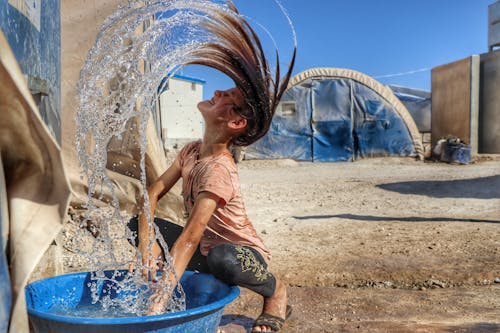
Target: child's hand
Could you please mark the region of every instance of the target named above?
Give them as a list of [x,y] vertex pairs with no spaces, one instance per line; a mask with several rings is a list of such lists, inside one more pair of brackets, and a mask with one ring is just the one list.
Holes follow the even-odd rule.
[[[142,268],[142,274],[144,278],[149,280],[156,281],[156,274],[160,264],[162,263],[161,253],[161,249],[159,245],[156,241],[150,246],[149,241],[140,241],[138,246],[138,250],[141,254]],[[131,263],[129,266],[129,271],[135,270],[135,264]]]
[[170,299],[170,294],[165,292],[162,288],[158,288],[154,294],[150,297],[149,302],[149,307],[147,315],[157,315],[161,314],[165,312],[165,309],[168,304],[167,303]]
[[152,281],[156,281],[156,273],[158,269],[158,263],[161,262],[161,248],[156,240],[151,247],[148,240],[144,242],[140,242],[138,248],[141,254],[142,260],[142,274],[145,279],[151,279]]

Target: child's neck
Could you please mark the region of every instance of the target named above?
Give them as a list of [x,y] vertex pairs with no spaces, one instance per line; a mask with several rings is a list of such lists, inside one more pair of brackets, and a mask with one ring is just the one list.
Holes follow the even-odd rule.
[[215,143],[205,142],[205,140],[203,140],[199,149],[198,159],[201,159],[212,156],[216,156],[228,151],[229,143]]
[[201,145],[199,150],[199,154],[198,158],[200,159],[211,156],[216,156],[228,151],[232,138],[223,128],[207,128],[204,133]]

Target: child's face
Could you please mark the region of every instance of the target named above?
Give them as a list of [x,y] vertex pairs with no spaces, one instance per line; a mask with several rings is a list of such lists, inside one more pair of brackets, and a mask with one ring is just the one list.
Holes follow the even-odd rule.
[[237,88],[232,88],[227,90],[221,91],[218,90],[214,92],[214,96],[209,100],[203,101],[198,104],[198,108],[206,120],[210,119],[214,119],[227,120],[234,113],[233,108],[236,106],[242,106],[244,102],[244,98],[242,92]]

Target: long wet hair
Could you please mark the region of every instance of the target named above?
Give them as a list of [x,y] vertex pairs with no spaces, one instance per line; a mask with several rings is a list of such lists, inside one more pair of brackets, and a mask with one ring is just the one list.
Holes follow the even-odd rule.
[[248,146],[266,134],[269,128],[275,111],[283,93],[287,87],[295,61],[296,47],[294,46],[293,54],[285,75],[280,77],[279,56],[276,49],[276,69],[273,77],[267,60],[258,36],[252,27],[239,13],[232,1],[228,0],[227,4],[229,11],[216,10],[211,17],[201,23],[209,32],[217,36],[216,42],[208,42],[203,49],[195,52],[193,60],[188,63],[203,65],[219,70],[231,78],[245,97],[245,105],[235,107],[235,111],[247,120],[246,130],[240,135],[232,139],[232,144],[239,146]]

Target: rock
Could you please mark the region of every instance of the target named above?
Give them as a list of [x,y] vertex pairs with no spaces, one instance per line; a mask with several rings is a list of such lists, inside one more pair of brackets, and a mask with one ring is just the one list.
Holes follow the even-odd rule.
[[432,279],[428,281],[429,284],[432,288],[432,286],[436,286],[441,288],[445,288],[446,286],[446,284],[445,283],[438,280]]

